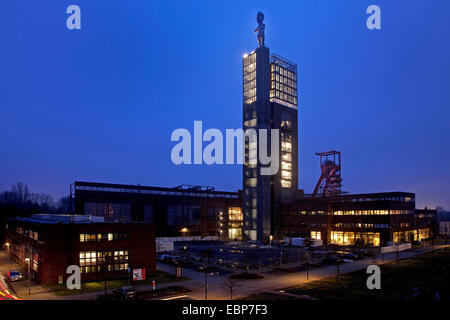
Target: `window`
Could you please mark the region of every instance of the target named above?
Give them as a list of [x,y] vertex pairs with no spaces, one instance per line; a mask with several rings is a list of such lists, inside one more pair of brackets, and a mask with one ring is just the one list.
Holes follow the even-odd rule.
[[110,250],[106,251],[83,251],[79,253],[80,261],[80,267],[82,273],[86,273],[110,271],[120,271],[128,269],[129,255],[128,250]]
[[283,141],[281,143],[281,151],[291,152],[292,150],[292,146],[291,142],[287,142]]
[[181,226],[183,223],[183,206],[179,205],[169,205],[167,208],[167,224],[170,226]]
[[282,169],[281,174],[281,179],[282,177],[281,184],[282,188],[290,188],[291,184],[292,176],[292,135],[281,132],[281,152],[282,150],[281,161],[282,159],[281,165]]
[[244,127],[251,128],[251,127],[255,127],[257,124],[257,119],[255,118],[253,119],[251,119],[244,122]]
[[282,113],[281,116],[281,126],[282,128],[291,129],[292,125],[291,115],[290,117],[290,115],[286,113]]
[[292,154],[290,153],[282,153],[282,160],[286,161],[290,161],[291,163],[292,159]]
[[167,224],[170,226],[176,226],[197,225],[201,225],[201,217],[200,206],[194,206],[172,205],[167,206]]
[[102,233],[96,234],[86,233],[82,233],[84,234],[80,234],[80,242],[110,241],[124,240],[128,239],[128,233]]
[[[278,56],[272,56],[271,61],[271,70],[270,97],[271,101],[277,102],[292,108],[296,108],[297,104],[297,81],[296,72],[297,66]],[[287,123],[283,123],[287,126],[284,127],[288,127]]]
[[229,221],[243,221],[243,217],[242,210],[240,207],[229,207],[228,210],[228,217]]
[[250,104],[256,101],[256,52],[245,57],[243,62],[244,66],[243,71],[243,75],[244,103]]
[[94,251],[82,251],[84,252],[80,252],[80,265],[81,267],[85,266],[89,266],[96,265],[97,263],[97,253]]
[[242,228],[229,228],[228,231],[228,235],[229,239],[238,239],[242,237]]
[[149,223],[153,223],[153,204],[148,204],[144,205],[144,222]]
[[321,232],[319,231],[311,231],[311,239],[315,239],[320,240],[321,238]]
[[281,180],[281,186],[284,188],[290,188],[291,186],[291,181],[285,180]]
[[290,179],[292,179],[291,172],[292,171],[282,170],[282,179],[292,180]]
[[257,178],[251,178],[246,180],[247,186],[252,187],[256,187],[257,185]]
[[281,166],[282,164],[281,168],[282,166],[282,170],[290,170],[288,171],[292,170],[292,164],[290,162],[282,161]]
[[184,224],[191,225],[200,225],[201,223],[200,206],[188,206],[188,222]]
[[100,203],[86,202],[85,205],[85,214],[89,215],[105,217],[105,221],[127,221],[131,220],[131,203]]
[[333,214],[336,215],[387,215],[389,214],[389,210],[349,210],[347,211],[334,211]]
[[366,232],[353,232],[335,231],[331,231],[331,243],[339,245],[355,245],[353,244],[367,245],[380,246],[380,233]]

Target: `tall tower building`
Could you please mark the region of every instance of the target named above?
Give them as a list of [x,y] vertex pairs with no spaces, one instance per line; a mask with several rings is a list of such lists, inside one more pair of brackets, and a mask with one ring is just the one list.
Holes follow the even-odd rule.
[[[260,44],[259,48],[243,57],[243,130],[254,129],[259,133],[259,129],[266,129],[268,133],[268,150],[263,151],[270,154],[271,147],[270,142],[271,130],[279,129],[279,171],[273,175],[261,175],[261,166],[259,155],[260,136],[245,140],[245,154],[243,170],[243,195],[244,235],[248,240],[263,241],[281,238],[280,227],[281,204],[291,202],[297,199],[298,191],[298,125],[297,68],[296,64],[276,54],[270,55],[268,48]],[[249,160],[258,159],[256,165]]]

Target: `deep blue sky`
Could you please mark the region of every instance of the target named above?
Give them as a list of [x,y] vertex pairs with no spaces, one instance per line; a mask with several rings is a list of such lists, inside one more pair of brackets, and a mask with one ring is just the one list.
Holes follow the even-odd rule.
[[[81,180],[164,186],[174,186],[182,183],[208,185],[227,190],[241,189],[241,166],[175,166],[170,162],[171,132],[180,127],[192,129],[194,120],[202,120],[205,128],[240,128],[242,121],[242,105],[241,60],[243,53],[252,51],[257,45],[253,30],[256,26],[256,13],[261,10],[266,16],[266,44],[271,50],[297,63],[299,68],[300,187],[311,193],[319,175],[319,164],[314,152],[336,149],[342,151],[344,189],[353,192],[407,191],[416,193],[418,207],[442,205],[450,209],[449,129],[450,101],[450,0],[354,0],[232,1],[56,0],[48,1],[0,0],[0,153],[0,191],[19,181],[28,184],[32,191],[49,193],[56,198],[67,194],[70,182]],[[382,31],[370,31],[365,27],[366,9],[371,4],[378,4],[382,10]],[[71,4],[80,5],[82,12],[82,31],[69,31],[66,27],[66,7]]]

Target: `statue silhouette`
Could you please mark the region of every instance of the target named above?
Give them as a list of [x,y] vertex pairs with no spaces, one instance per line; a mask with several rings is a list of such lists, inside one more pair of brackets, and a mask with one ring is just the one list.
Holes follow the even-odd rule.
[[259,47],[264,47],[265,45],[264,43],[265,39],[265,35],[264,33],[265,29],[265,25],[263,22],[264,18],[264,14],[262,12],[258,12],[257,17],[257,21],[258,25],[254,32],[257,33],[257,39]]

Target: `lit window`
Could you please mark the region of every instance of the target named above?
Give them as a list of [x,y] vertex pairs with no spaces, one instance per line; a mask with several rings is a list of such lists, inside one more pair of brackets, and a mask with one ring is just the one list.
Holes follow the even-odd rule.
[[287,180],[281,180],[281,186],[284,188],[290,188],[291,186],[291,181]]
[[291,121],[287,120],[283,120],[282,122],[281,120],[281,127],[290,128],[291,128]]
[[288,151],[288,152],[292,151],[292,144],[289,142],[284,142],[283,140],[282,145],[282,151]]
[[285,170],[292,170],[292,164],[290,162],[282,161],[282,169]]
[[229,221],[242,221],[243,219],[242,209],[239,207],[229,207],[228,210],[228,217]]
[[311,238],[314,239],[320,240],[321,238],[321,232],[319,231],[311,231]]
[[290,153],[283,153],[282,156],[282,160],[285,161],[292,161],[292,154]]
[[257,178],[249,178],[251,179],[247,179],[247,185],[250,187],[256,187],[257,185]]
[[291,180],[292,178],[291,171],[282,170],[282,179],[284,179]]

